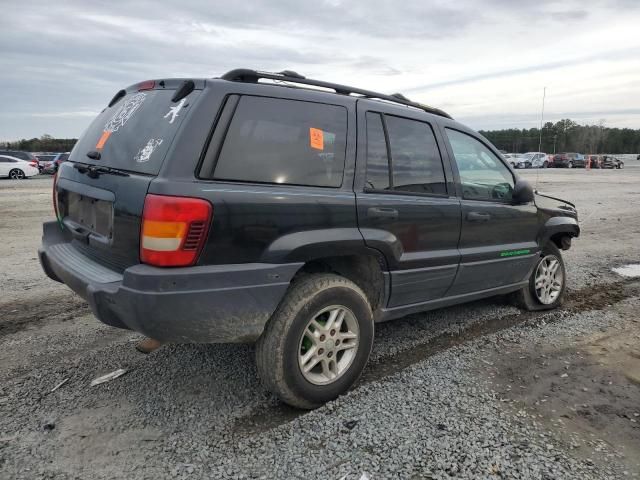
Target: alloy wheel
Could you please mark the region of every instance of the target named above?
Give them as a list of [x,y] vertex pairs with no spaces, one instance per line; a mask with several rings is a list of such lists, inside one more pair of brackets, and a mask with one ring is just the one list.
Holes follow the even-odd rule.
[[334,382],[348,370],[355,358],[359,341],[359,327],[355,315],[346,306],[334,305],[325,308],[313,316],[306,326],[299,343],[298,352],[298,363],[302,374],[306,380],[315,385],[326,385]]
[[25,175],[23,171],[18,169],[15,169],[10,172],[10,178],[15,179],[24,179],[25,177]]
[[558,298],[562,291],[564,280],[564,274],[559,259],[554,255],[547,255],[538,264],[535,275],[535,293],[538,300],[543,304],[548,305],[553,303]]

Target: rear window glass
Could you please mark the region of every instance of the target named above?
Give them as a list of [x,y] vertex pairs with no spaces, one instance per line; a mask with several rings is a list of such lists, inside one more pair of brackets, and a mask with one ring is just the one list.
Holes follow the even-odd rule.
[[345,156],[347,125],[347,112],[345,107],[299,101],[247,96],[240,99],[228,130],[214,170],[214,179],[269,183],[337,187],[342,184]]
[[[157,175],[176,132],[189,111],[189,107],[199,93],[197,90],[178,102],[171,102],[175,90],[166,90],[150,90],[130,93],[111,107],[105,108],[91,124],[75,145],[70,157],[70,161],[101,165],[146,174]],[[101,151],[101,159],[95,160],[87,157],[87,153],[92,151]]]

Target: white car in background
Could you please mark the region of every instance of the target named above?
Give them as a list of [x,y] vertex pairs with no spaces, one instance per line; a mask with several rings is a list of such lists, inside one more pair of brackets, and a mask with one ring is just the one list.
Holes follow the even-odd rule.
[[504,156],[507,161],[514,169],[531,168],[531,163],[525,154],[506,154]]
[[522,155],[525,161],[529,163],[532,168],[546,168],[549,166],[548,155],[542,152],[528,152]]
[[4,155],[0,155],[0,177],[8,177],[14,179],[22,179],[37,175],[39,172],[37,162],[22,160],[15,157]]
[[519,155],[520,154],[510,153],[505,153],[507,154],[503,154],[503,156],[508,163],[513,167],[511,168],[517,168],[516,165],[516,161]]

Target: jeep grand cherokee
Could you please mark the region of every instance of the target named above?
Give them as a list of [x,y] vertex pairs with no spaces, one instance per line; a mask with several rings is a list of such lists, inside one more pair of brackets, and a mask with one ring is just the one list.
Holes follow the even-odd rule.
[[119,91],[77,142],[67,162],[61,164],[53,187],[56,221],[45,223],[39,258],[48,277],[66,284],[86,300],[97,318],[110,326],[135,330],[162,342],[255,342],[258,372],[265,385],[291,405],[310,409],[346,391],[362,373],[372,348],[375,324],[412,313],[509,293],[527,310],[548,309],[560,305],[567,281],[561,253],[579,233],[576,210],[567,202],[538,195],[515,174],[492,144],[439,109],[412,102],[400,94],[388,95],[306,78],[294,72],[268,73],[239,68],[215,79],[169,79],[146,81]]

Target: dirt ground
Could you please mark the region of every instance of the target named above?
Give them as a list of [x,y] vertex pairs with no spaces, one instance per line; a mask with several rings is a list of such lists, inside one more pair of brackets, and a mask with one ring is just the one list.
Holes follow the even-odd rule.
[[570,342],[560,342],[543,336],[534,342],[504,344],[500,351],[494,351],[485,357],[485,366],[480,373],[492,380],[502,401],[510,402],[515,409],[523,409],[548,427],[560,432],[574,455],[581,455],[590,461],[590,447],[602,443],[619,454],[630,472],[640,472],[640,325],[639,310],[640,282],[628,281],[604,287],[613,294],[593,297],[591,288],[573,292],[565,306],[568,311],[587,312],[598,315],[600,311],[616,312],[619,322],[612,326],[577,336]]
[[[214,448],[232,458],[246,439],[276,443],[305,422],[351,406],[359,398],[376,397],[384,407],[384,390],[397,381],[398,374],[413,368],[428,368],[425,363],[452,349],[467,346],[478,351],[473,374],[495,392],[500,415],[523,417],[561,440],[564,455],[599,469],[621,464],[614,476],[640,478],[640,280],[621,278],[610,269],[640,261],[640,164],[621,171],[548,170],[520,172],[542,191],[577,203],[583,235],[565,255],[570,283],[567,301],[553,316],[521,312],[497,298],[410,317],[378,326],[372,361],[358,386],[342,401],[309,414],[284,407],[257,383],[250,346],[167,346],[145,357],[134,350],[138,334],[106,327],[95,320],[83,301],[64,286],[47,279],[36,261],[42,222],[52,218],[50,176],[21,181],[0,180],[0,236],[3,254],[0,267],[0,478],[168,478],[208,472],[210,479],[226,461],[202,450]],[[91,379],[119,368],[128,369],[126,376],[99,387],[89,387]],[[566,336],[552,334],[562,328],[562,318],[584,318],[586,327]],[[379,428],[399,428],[393,414]],[[515,331],[527,333],[519,338],[507,333]],[[241,471],[248,477],[253,470],[247,467]]]

